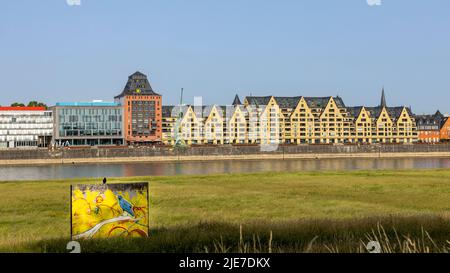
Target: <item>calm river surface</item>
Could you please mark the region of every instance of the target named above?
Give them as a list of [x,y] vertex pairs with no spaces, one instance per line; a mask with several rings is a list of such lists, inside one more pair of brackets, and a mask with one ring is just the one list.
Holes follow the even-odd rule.
[[272,171],[308,171],[331,170],[365,170],[388,169],[421,169],[450,168],[450,158],[402,158],[380,159],[366,159],[357,158],[353,159],[328,159],[294,160],[271,160],[249,161],[234,160],[230,161],[189,162],[133,163],[84,164],[66,165],[13,166],[0,166],[0,181],[13,180],[27,180],[34,179],[39,180],[73,178],[100,177],[156,176],[191,174],[241,173]]

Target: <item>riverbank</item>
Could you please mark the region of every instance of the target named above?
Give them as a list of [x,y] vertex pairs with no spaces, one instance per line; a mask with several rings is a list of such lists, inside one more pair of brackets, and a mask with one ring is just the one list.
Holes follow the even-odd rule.
[[203,161],[219,161],[242,160],[287,160],[292,159],[303,160],[317,159],[362,158],[378,158],[382,159],[395,158],[450,158],[450,151],[448,152],[406,152],[384,153],[327,153],[289,154],[272,153],[274,154],[266,153],[256,154],[234,155],[188,155],[154,156],[126,157],[109,157],[87,158],[59,158],[37,159],[24,159],[0,160],[0,165],[12,166],[41,165],[66,164],[83,164],[116,163],[141,163],[164,162],[180,162]]
[[[150,181],[150,212],[151,234],[149,240],[135,241],[124,240],[114,241],[95,241],[83,242],[85,251],[101,251],[204,252],[206,248],[213,253],[222,241],[223,248],[235,252],[239,243],[239,225],[243,225],[245,243],[253,245],[253,235],[261,238],[263,252],[268,251],[268,233],[273,230],[273,251],[304,251],[312,240],[318,236],[311,251],[327,251],[327,247],[356,253],[360,246],[360,240],[366,240],[365,234],[378,229],[377,222],[382,222],[392,241],[396,242],[392,227],[397,230],[399,235],[410,235],[413,240],[422,238],[422,226],[442,249],[449,238],[450,218],[448,212],[448,193],[450,189],[450,170],[375,171],[274,173],[147,177],[110,178],[108,183]],[[0,251],[31,252],[49,251],[54,252],[65,252],[65,245],[70,237],[69,185],[77,183],[99,183],[99,179],[67,179],[60,180],[0,182]]]

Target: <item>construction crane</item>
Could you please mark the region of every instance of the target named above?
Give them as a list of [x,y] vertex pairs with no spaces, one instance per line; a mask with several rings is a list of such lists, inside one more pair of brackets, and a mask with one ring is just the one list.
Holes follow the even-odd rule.
[[181,124],[183,117],[183,94],[184,90],[185,89],[181,88],[180,100],[179,107],[179,112],[175,125],[175,139],[174,148],[180,149],[181,148],[186,148],[187,146],[183,138],[182,137],[182,131]]

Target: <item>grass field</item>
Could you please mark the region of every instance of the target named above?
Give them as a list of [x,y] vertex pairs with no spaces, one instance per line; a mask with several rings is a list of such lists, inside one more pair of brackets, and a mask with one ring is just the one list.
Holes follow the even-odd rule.
[[[150,217],[152,231],[150,238],[143,240],[130,240],[88,241],[82,242],[83,251],[182,252],[293,252],[301,251],[319,252],[363,252],[362,243],[376,238],[383,241],[384,250],[394,252],[433,251],[440,252],[449,250],[450,230],[450,170],[427,170],[423,171],[365,171],[343,172],[275,173],[241,174],[199,176],[141,177],[109,179],[109,183],[128,181],[149,181],[151,202]],[[66,252],[65,247],[70,235],[69,185],[80,183],[100,183],[99,179],[72,180],[0,182],[0,251],[15,252]]]

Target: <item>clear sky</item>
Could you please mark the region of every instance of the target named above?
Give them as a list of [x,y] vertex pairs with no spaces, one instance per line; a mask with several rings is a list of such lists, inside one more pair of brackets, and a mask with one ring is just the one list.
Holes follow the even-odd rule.
[[173,0],[81,0],[81,6],[70,6],[63,0],[0,0],[0,105],[6,105],[18,101],[39,100],[51,105],[59,101],[87,101],[95,99],[111,100],[122,90],[129,75],[138,70],[148,75],[153,88],[163,95],[163,104],[178,103],[180,87],[185,87],[186,102],[192,102],[194,96],[202,96],[205,104],[230,104],[237,92],[241,97],[248,95],[315,96],[341,95],[347,105],[375,105],[379,103],[381,88],[385,86],[388,104],[412,106],[415,113],[441,111],[450,113],[450,0],[383,0],[380,6],[369,6],[365,0]]

